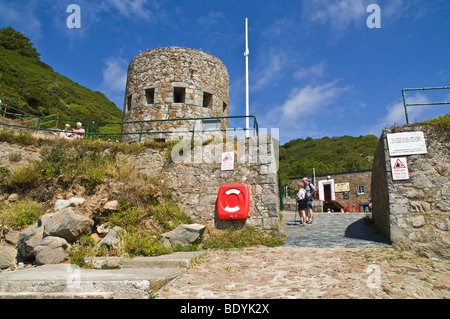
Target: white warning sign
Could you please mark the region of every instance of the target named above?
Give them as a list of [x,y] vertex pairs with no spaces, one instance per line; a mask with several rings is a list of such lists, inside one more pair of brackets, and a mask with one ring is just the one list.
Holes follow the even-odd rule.
[[423,131],[417,131],[415,132],[403,132],[397,133],[387,134],[387,138],[389,151],[389,156],[409,155],[418,154],[426,154],[427,152],[426,144]]
[[222,152],[221,170],[224,171],[230,170],[234,170],[234,152],[224,152],[223,154]]
[[408,166],[407,159],[406,157],[400,157],[396,158],[391,158],[390,160],[392,176],[393,180],[409,180],[410,178]]

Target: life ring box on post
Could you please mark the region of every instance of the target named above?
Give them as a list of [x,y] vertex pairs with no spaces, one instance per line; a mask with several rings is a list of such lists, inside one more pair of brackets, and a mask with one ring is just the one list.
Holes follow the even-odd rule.
[[250,199],[249,186],[246,184],[225,184],[220,186],[218,194],[217,205],[217,215],[219,219],[224,220],[239,220],[246,219],[248,215],[250,203]]

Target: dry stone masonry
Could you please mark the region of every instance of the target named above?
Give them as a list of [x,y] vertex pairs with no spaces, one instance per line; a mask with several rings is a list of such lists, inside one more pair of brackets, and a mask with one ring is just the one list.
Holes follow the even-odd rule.
[[[394,245],[404,248],[414,250],[424,254],[450,259],[450,163],[449,159],[450,149],[450,131],[427,125],[412,125],[390,130],[384,130],[377,145],[372,174],[372,183],[373,217],[376,224],[386,237],[392,241]],[[409,132],[423,131],[426,142],[427,153],[407,156],[410,178],[409,180],[393,180],[392,176],[389,151],[386,137],[387,133]]]
[[162,121],[160,120],[229,116],[229,79],[228,72],[222,61],[211,55],[198,50],[175,47],[152,49],[141,53],[131,60],[128,71],[124,109],[124,122],[157,120],[156,122],[144,123],[140,122],[123,124],[123,133],[136,133],[122,136],[125,143],[139,140],[139,133],[144,132],[142,140],[149,139],[168,139],[168,133],[152,134],[145,135],[146,132],[182,130],[192,130],[201,131],[205,129],[217,128],[224,129],[228,128],[228,119],[215,120],[179,121]]

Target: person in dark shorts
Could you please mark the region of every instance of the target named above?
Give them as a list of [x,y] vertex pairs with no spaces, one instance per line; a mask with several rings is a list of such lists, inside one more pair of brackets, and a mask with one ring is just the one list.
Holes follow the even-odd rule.
[[300,218],[300,222],[299,226],[305,226],[306,224],[306,217],[305,210],[307,206],[307,199],[306,192],[304,188],[304,183],[300,182],[298,186],[299,190],[298,194],[296,199],[298,204],[298,211]]
[[313,184],[311,184],[307,177],[303,178],[304,189],[306,193],[307,198],[306,209],[306,223],[311,224],[313,220],[313,215],[312,217],[313,209],[313,203],[314,195],[316,191],[316,189]]

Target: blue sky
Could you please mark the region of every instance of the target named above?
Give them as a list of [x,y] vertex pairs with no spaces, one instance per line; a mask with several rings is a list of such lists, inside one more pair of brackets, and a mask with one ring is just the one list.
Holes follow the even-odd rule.
[[[255,115],[261,128],[278,128],[281,144],[297,138],[351,135],[380,134],[383,127],[405,123],[401,90],[405,88],[435,87],[450,86],[450,1],[446,0],[261,0],[176,0],[101,0],[97,1],[79,0],[28,0],[20,1],[0,0],[0,27],[11,26],[29,37],[41,54],[41,60],[52,66],[54,70],[91,89],[101,91],[123,110],[126,74],[129,61],[140,52],[158,47],[177,46],[203,50],[221,59],[228,69],[230,80],[230,115],[245,115],[245,17],[249,18],[249,44],[250,114]],[[450,101],[450,90],[407,92],[407,103],[420,103]],[[450,112],[450,106],[409,107],[409,121],[422,120]],[[81,28],[68,28],[66,21],[70,14],[66,9],[71,3],[79,5],[81,12]],[[370,4],[379,5],[381,28],[368,28],[367,19],[374,11],[366,12]],[[243,121],[231,125],[245,126]]]

